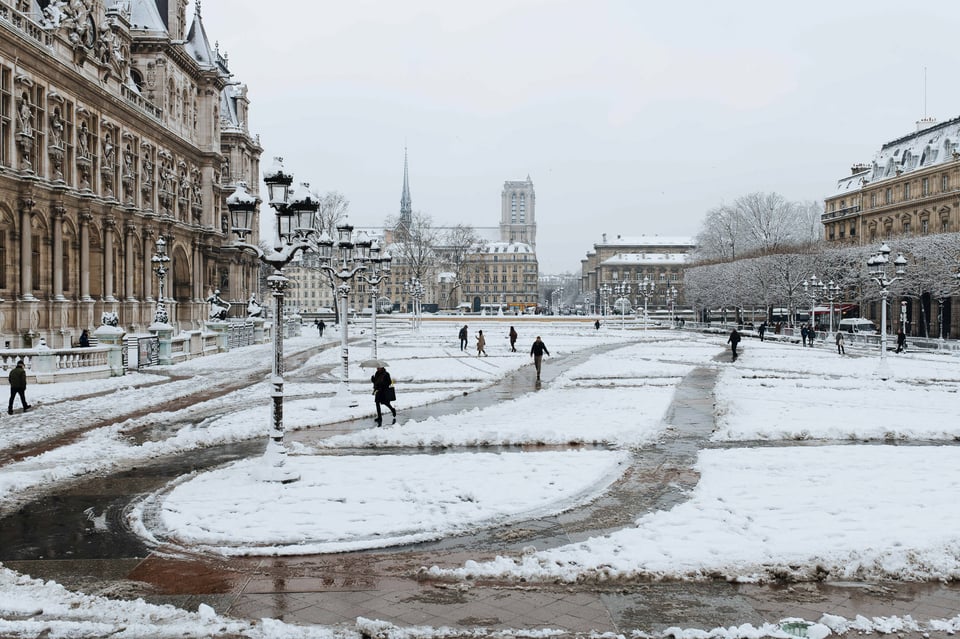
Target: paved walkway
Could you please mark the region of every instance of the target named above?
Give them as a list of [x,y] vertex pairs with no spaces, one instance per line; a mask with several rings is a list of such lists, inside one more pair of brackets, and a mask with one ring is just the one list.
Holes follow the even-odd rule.
[[[630,525],[637,514],[674,506],[699,479],[691,467],[713,429],[713,392],[717,369],[705,367],[693,370],[680,384],[666,419],[673,427],[657,445],[637,451],[632,467],[600,500],[565,513],[434,542],[383,550],[302,557],[229,559],[168,553],[147,547],[121,525],[123,509],[137,496],[156,489],[184,472],[261,452],[262,441],[218,448],[80,484],[67,493],[41,500],[0,524],[0,560],[10,568],[84,591],[172,604],[194,611],[203,602],[223,614],[252,619],[271,617],[294,623],[354,627],[358,617],[388,621],[400,626],[448,627],[459,631],[555,628],[571,633],[659,633],[669,627],[712,629],[749,623],[757,625],[795,616],[814,621],[826,612],[846,617],[909,616],[918,621],[955,617],[960,611],[960,587],[943,584],[804,583],[785,586],[756,586],[722,582],[688,583],[619,582],[608,584],[536,584],[489,581],[454,584],[420,577],[420,567],[452,567],[533,546],[542,549],[569,543]],[[495,386],[454,401],[411,411],[413,418],[456,411],[464,401],[474,406],[537,390],[527,370],[514,373]],[[106,503],[110,534],[89,532],[86,509]],[[544,372],[544,387],[563,370],[581,361],[586,355],[555,358]],[[338,425],[337,431],[369,427],[369,419]],[[307,440],[318,435],[302,430],[295,437]],[[729,360],[729,352],[718,353],[717,362]]]

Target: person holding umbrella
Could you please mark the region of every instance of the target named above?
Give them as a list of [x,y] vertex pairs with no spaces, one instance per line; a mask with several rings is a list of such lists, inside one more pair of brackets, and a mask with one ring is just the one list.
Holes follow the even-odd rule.
[[393,417],[393,423],[396,424],[396,410],[390,403],[396,400],[396,396],[391,377],[385,366],[385,362],[379,362],[375,372],[371,377],[371,381],[373,385],[373,391],[377,415],[375,419],[378,427],[382,425],[382,412],[381,405],[385,405],[390,410]]

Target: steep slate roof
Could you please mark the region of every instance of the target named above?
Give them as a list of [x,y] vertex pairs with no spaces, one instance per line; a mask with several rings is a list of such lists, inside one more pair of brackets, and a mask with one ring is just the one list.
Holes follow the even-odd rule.
[[163,20],[159,13],[155,0],[131,0],[130,5],[130,20],[132,29],[138,31],[145,31],[166,34],[167,30]]
[[217,58],[211,47],[201,19],[200,3],[199,0],[196,4],[193,20],[185,42],[185,49],[190,56],[203,68],[212,68],[217,66]]

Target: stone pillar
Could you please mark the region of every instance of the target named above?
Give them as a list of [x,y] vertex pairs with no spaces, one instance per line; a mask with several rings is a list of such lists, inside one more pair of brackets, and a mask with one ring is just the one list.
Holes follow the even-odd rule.
[[103,249],[104,279],[104,301],[109,302],[117,302],[114,293],[114,239],[115,219],[111,216],[105,216],[104,221],[104,245]]
[[93,332],[98,340],[98,345],[109,347],[107,358],[109,368],[112,376],[123,376],[125,373],[122,360],[122,344],[124,333],[122,329],[108,325],[102,325]]
[[154,274],[153,269],[152,258],[156,251],[154,236],[156,232],[151,228],[144,229],[143,244],[143,281],[144,299],[149,302],[153,300],[152,290]]
[[124,289],[125,299],[129,302],[136,302],[137,298],[135,294],[135,224],[131,221],[127,221],[124,226],[125,238],[125,268]]
[[32,293],[33,288],[32,265],[32,221],[34,201],[29,197],[21,198],[20,218],[20,273],[21,299],[33,302],[35,298]]
[[53,235],[52,257],[53,269],[53,293],[55,301],[66,301],[63,292],[64,273],[63,252],[63,221],[65,214],[64,206],[58,205],[52,209]]
[[83,301],[92,301],[90,294],[90,223],[92,220],[92,216],[89,211],[84,211],[79,214],[80,230],[80,294]]
[[252,320],[254,327],[254,343],[258,344],[266,342],[265,327],[264,329],[265,321],[263,318],[253,318]]
[[229,352],[229,341],[230,327],[229,323],[215,320],[205,322],[206,330],[216,333],[218,352]]
[[158,365],[173,365],[172,348],[172,337],[174,330],[172,326],[168,324],[155,322],[148,327],[149,331],[158,336],[159,342]]

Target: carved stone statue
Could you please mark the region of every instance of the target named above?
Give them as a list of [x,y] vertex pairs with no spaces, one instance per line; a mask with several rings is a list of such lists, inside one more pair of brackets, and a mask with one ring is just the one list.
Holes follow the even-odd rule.
[[102,313],[101,318],[101,325],[107,326],[118,327],[119,322],[119,318],[116,312],[108,311]]
[[33,109],[25,92],[19,100],[18,115],[19,131],[21,135],[32,136],[33,130]]
[[231,304],[228,302],[220,298],[220,290],[217,289],[205,300],[212,305],[208,314],[209,319],[222,321],[226,319]]
[[257,302],[255,293],[252,293],[247,307],[248,318],[262,318],[264,313],[264,309],[262,305]]

